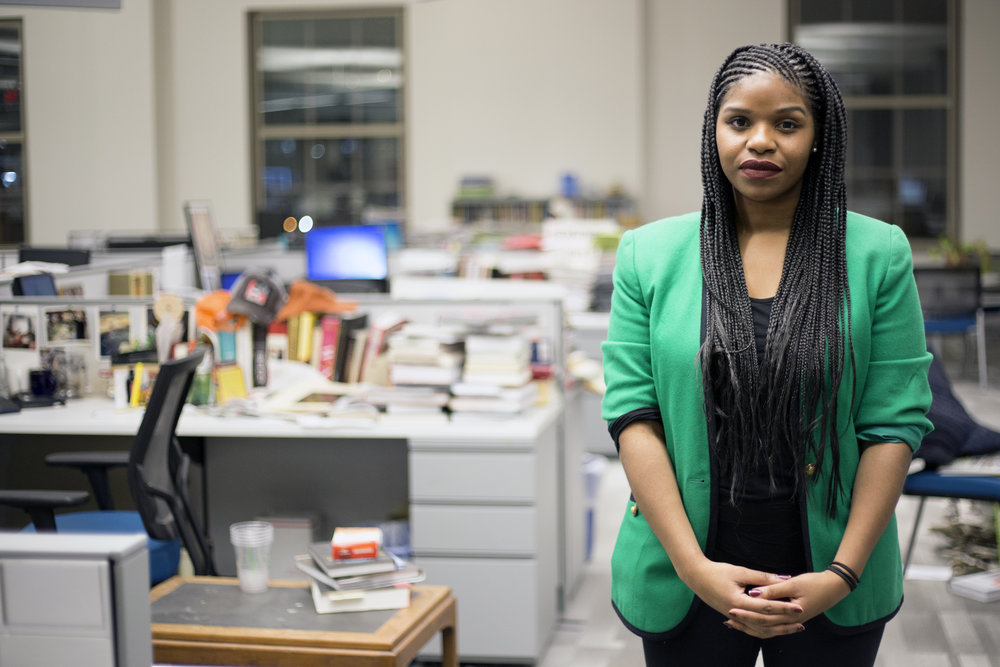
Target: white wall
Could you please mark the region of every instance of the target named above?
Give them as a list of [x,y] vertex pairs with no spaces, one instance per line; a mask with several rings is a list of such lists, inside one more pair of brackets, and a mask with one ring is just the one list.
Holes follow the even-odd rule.
[[0,8],[0,17],[23,17],[25,129],[27,133],[26,182],[30,220],[29,242],[62,243],[70,230],[117,229],[151,230],[156,228],[156,179],[153,117],[152,70],[149,1],[125,0],[120,11],[7,7]]
[[[482,171],[494,176],[502,192],[529,196],[555,193],[562,171],[574,170],[584,184],[602,189],[619,182],[638,197],[644,220],[695,209],[701,204],[698,136],[710,77],[724,56],[737,45],[785,38],[785,0],[756,0],[752,13],[733,0],[670,2],[663,0],[402,0],[407,12],[408,208],[415,228],[440,224],[462,174]],[[6,7],[0,15],[24,17],[28,194],[34,241],[60,243],[71,230],[183,230],[181,206],[185,199],[212,199],[218,225],[231,230],[252,224],[246,13],[251,10],[401,4],[378,0],[127,0],[120,11]],[[961,211],[966,238],[983,238],[1000,249],[1000,225],[995,224],[990,194],[993,156],[1000,154],[1000,136],[990,122],[999,96],[994,64],[1000,60],[1000,45],[993,36],[1000,26],[1000,5],[994,0],[966,0],[963,6],[962,58]]]
[[412,7],[410,60],[410,197],[416,224],[432,224],[449,214],[449,202],[454,196],[462,173],[494,174],[500,194],[548,197],[558,192],[561,173],[574,171],[584,188],[593,187],[605,194],[610,185],[619,184],[635,195],[641,186],[641,98],[642,40],[638,0],[463,0],[420,3]]
[[1000,3],[996,0],[964,0],[962,16],[962,37],[959,41],[959,59],[963,71],[959,79],[961,102],[961,118],[959,129],[960,197],[959,201],[962,238],[966,240],[985,239],[991,248],[1000,249],[1000,220],[996,200],[997,159],[1000,154],[1000,133],[997,128],[996,113],[1000,106],[1000,76],[997,71],[1000,60],[1000,41],[996,38],[1000,28]]
[[647,112],[645,142],[647,149],[641,214],[646,221],[701,209],[702,189],[700,165],[700,137],[711,79],[727,55],[738,46],[754,43],[783,42],[787,37],[785,0],[755,0],[752,11],[743,11],[730,0],[701,0],[697,2],[662,2],[650,0],[645,24],[648,53],[645,86]]

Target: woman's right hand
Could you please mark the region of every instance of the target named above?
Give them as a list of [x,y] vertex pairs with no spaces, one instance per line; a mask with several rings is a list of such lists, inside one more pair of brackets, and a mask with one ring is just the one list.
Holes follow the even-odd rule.
[[799,632],[804,629],[800,619],[804,610],[796,603],[787,601],[759,599],[746,593],[755,587],[776,584],[786,580],[789,576],[767,573],[705,558],[682,573],[682,579],[701,600],[731,621],[737,618],[730,613],[734,610],[754,611],[763,616],[753,624],[741,619],[738,629],[756,637],[765,638]]

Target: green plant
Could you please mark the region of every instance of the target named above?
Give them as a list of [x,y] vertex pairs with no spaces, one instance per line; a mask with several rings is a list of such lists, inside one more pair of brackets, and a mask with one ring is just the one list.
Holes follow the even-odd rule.
[[940,236],[937,244],[929,249],[929,253],[935,257],[941,257],[947,266],[960,266],[975,265],[980,267],[984,273],[990,269],[991,253],[985,241],[980,239],[969,242],[960,242],[946,236]]

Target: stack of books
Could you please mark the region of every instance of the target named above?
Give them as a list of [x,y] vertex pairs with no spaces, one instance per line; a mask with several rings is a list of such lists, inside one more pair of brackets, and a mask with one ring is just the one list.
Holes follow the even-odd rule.
[[376,388],[369,393],[368,400],[381,408],[389,416],[446,418],[443,408],[449,397],[449,386],[460,378],[463,359],[462,340],[459,333],[447,327],[408,323],[387,339],[386,356],[390,386]]
[[448,404],[453,420],[485,418],[519,414],[535,403],[538,397],[537,386],[532,382],[531,345],[527,338],[518,333],[505,334],[469,334],[465,340],[465,362],[460,382],[453,383],[450,390],[453,395]]
[[296,567],[308,576],[316,613],[327,613],[397,609],[408,607],[410,600],[411,585],[425,579],[423,571],[411,563],[380,548],[374,558],[333,559],[330,541],[310,543],[308,554],[295,556]]

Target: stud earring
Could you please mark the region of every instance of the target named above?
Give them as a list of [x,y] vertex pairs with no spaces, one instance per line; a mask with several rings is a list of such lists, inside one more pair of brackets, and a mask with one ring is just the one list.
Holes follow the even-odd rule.
[[812,153],[816,153],[818,152],[818,148],[815,146],[813,147],[812,148]]

